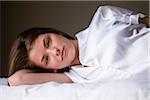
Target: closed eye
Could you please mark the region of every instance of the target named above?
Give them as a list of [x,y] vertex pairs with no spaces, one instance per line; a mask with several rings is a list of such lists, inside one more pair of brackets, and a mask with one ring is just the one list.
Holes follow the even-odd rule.
[[50,46],[51,40],[49,36],[45,36],[47,37],[43,40],[43,43],[44,47],[48,48]]
[[42,62],[46,65],[47,65],[49,61],[49,57],[46,55],[44,55],[41,60],[41,62]]

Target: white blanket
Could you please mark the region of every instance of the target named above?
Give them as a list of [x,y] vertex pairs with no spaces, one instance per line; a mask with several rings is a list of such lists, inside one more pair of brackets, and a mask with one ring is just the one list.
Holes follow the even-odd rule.
[[113,81],[104,83],[98,82],[100,83],[80,83],[66,84],[61,84],[54,82],[49,82],[42,84],[32,85],[28,85],[16,86],[10,87],[6,85],[0,85],[0,100],[150,100],[150,95],[148,85],[142,84],[134,81],[126,80],[122,80],[118,81]]

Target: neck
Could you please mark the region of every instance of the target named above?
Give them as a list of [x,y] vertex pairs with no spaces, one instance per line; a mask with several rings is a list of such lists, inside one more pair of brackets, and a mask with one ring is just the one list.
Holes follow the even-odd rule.
[[71,65],[77,65],[81,64],[79,58],[79,54],[78,41],[77,40],[73,40],[72,42],[75,47],[75,49],[76,55],[74,60]]

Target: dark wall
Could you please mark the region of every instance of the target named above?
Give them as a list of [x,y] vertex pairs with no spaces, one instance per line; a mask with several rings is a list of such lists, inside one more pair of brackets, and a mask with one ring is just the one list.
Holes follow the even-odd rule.
[[10,50],[11,45],[15,38],[17,34],[27,29],[35,26],[50,27],[56,28],[73,35],[78,31],[86,27],[90,21],[98,5],[111,5],[123,7],[131,10],[143,12],[147,14],[148,16],[148,1],[113,1],[100,1],[102,2],[94,1],[95,2],[89,1],[80,2],[82,1],[75,2],[75,1],[68,2],[68,1],[64,2],[56,1],[58,2],[46,1],[35,1],[37,2],[29,1],[20,1],[22,2],[16,1],[1,1],[1,26],[0,30],[1,34],[1,42],[0,47],[1,45],[0,52],[1,57],[0,60],[1,68],[0,75],[3,76],[7,76],[8,69],[7,66],[8,58]]
[[[2,31],[1,33],[1,27],[0,28],[0,76],[2,72],[1,61],[2,60],[1,57],[2,57],[1,54],[1,44],[2,44],[1,40],[2,36],[1,38]],[[1,16],[1,11],[0,13],[0,27],[1,25],[2,27]],[[0,12],[1,10],[1,4],[0,6]]]

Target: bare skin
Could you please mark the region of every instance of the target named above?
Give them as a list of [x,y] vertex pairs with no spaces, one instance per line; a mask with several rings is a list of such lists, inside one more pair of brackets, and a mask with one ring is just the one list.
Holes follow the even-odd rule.
[[[45,34],[39,36],[32,45],[32,48],[30,52],[29,53],[29,57],[30,61],[37,65],[47,69],[59,69],[64,68],[67,66],[75,65],[80,64],[78,54],[78,49],[77,40],[70,40],[60,35],[54,34]],[[37,84],[46,82],[50,81],[54,81],[62,83],[71,83],[73,82],[66,74],[62,73],[33,73],[32,71],[23,69],[18,71],[8,78],[8,80],[11,86],[16,85],[22,85]],[[45,56],[49,58],[44,58]]]
[[[16,72],[11,76],[8,79],[8,81],[11,86],[22,85],[38,84],[51,81],[55,81],[61,83],[73,83],[73,82],[68,76],[63,73],[36,73],[31,72],[33,71],[23,69],[21,70],[20,70]],[[63,68],[67,65],[69,64],[72,65],[76,64],[80,64],[80,62],[78,56],[79,56],[77,50],[78,52],[78,48],[77,41],[71,41],[73,42],[69,42],[73,44],[73,47],[76,52],[77,53],[73,56],[69,58],[66,59],[73,59],[69,61],[71,62],[66,62],[64,63],[60,61],[62,60],[58,60],[62,63],[62,66],[58,65],[60,64],[54,64],[57,65],[53,67],[51,66],[50,65],[50,64],[46,66],[42,66],[45,68],[45,67],[48,68],[58,69]],[[149,21],[148,17],[144,17],[146,18],[139,19],[139,22],[150,26]],[[33,60],[31,56],[30,57],[31,61],[35,62],[34,60],[34,56],[33,58]],[[40,64],[40,65],[44,63],[38,62],[36,62],[36,64]],[[37,43],[39,43],[38,41]],[[61,46],[60,47],[61,49]],[[33,51],[34,53],[34,50]]]
[[139,23],[144,23],[142,24],[150,25],[149,18],[148,17],[144,17],[144,18],[139,19]]
[[71,65],[80,64],[78,54],[78,49],[77,40],[71,40],[64,37],[63,36],[51,33],[47,33],[47,34],[40,35],[34,42],[32,45],[32,48],[29,53],[29,57],[30,61],[31,61],[35,64],[44,68],[51,69],[61,69]]
[[60,83],[73,83],[73,81],[64,74],[62,73],[34,73],[30,70],[27,70],[23,69],[18,71],[17,72],[8,78],[9,84],[10,86],[25,85],[39,84],[51,81],[54,81]]

